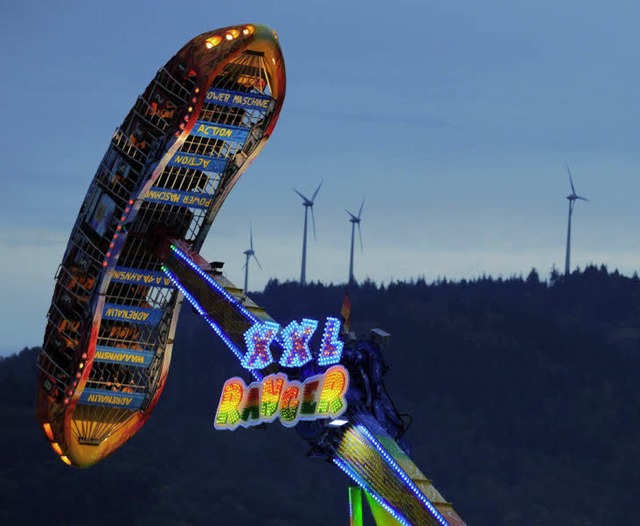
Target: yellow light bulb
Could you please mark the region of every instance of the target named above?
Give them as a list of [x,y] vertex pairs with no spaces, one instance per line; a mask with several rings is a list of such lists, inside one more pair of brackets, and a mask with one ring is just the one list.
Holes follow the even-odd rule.
[[210,49],[220,44],[221,40],[222,42],[222,37],[218,35],[216,35],[206,40],[205,45],[208,49]]

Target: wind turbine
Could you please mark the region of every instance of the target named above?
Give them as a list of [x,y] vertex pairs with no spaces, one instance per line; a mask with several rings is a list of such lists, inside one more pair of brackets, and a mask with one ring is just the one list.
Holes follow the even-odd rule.
[[566,197],[569,201],[568,221],[567,238],[566,247],[565,270],[565,275],[570,275],[570,254],[571,238],[572,216],[574,206],[576,200],[589,201],[584,197],[580,196],[576,194],[575,188],[572,180],[572,176],[568,164],[567,165],[567,169],[569,176],[572,193]]
[[262,268],[253,248],[253,244],[252,227],[250,223],[250,248],[242,252],[245,254],[246,260],[243,268],[245,269],[244,284],[244,290],[246,294],[248,287],[248,280],[249,266],[250,258],[253,257],[261,271]]
[[305,196],[295,188],[293,189],[303,200],[303,206],[305,207],[304,224],[303,238],[302,257],[301,268],[300,283],[304,285],[306,282],[306,262],[307,240],[307,228],[308,212],[310,208],[313,226],[314,240],[316,239],[316,235],[315,220],[313,210],[314,202],[322,184],[322,180],[310,199]]
[[349,221],[352,223],[351,234],[350,256],[349,271],[349,279],[348,283],[352,284],[356,281],[353,274],[354,252],[354,248],[355,228],[357,224],[361,250],[362,253],[363,248],[361,230],[360,225],[361,219],[361,215],[363,208],[365,199],[363,198],[359,211],[357,216],[353,214],[349,211],[345,209],[345,210],[350,217]]

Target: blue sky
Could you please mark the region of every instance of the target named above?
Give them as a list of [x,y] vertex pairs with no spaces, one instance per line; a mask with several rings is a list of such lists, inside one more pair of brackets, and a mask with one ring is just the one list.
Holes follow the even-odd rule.
[[317,241],[310,244],[307,279],[338,283],[347,279],[350,226],[345,208],[355,211],[366,194],[362,225],[364,253],[356,253],[356,278],[383,281],[421,276],[432,279],[525,274],[534,266],[544,275],[564,262],[568,184],[565,162],[570,164],[577,190],[591,202],[578,204],[574,215],[573,264],[604,263],[629,275],[637,269],[640,180],[637,175],[640,71],[638,64],[640,4],[635,2],[476,0],[323,1],[147,2],[24,1],[5,4],[0,19],[0,103],[4,124],[0,132],[3,220],[0,226],[2,316],[0,320],[0,354],[41,343],[56,270],[82,199],[113,132],[155,73],[190,38],[205,31],[237,23],[266,23],[278,31],[287,67],[287,98],[273,137],[228,198],[202,251],[206,258],[224,260],[228,277],[240,285],[250,220],[253,224],[255,249],[264,270],[252,269],[250,289],[261,289],[269,278],[298,279],[300,266],[303,208],[292,187],[309,194],[323,180],[316,204]]

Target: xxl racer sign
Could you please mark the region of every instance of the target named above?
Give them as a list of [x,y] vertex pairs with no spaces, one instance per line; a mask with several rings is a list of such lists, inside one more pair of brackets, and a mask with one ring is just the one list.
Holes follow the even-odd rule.
[[[345,396],[349,385],[348,371],[340,363],[344,343],[338,339],[340,324],[338,319],[329,317],[326,321],[320,349],[316,356],[319,365],[329,367],[324,373],[309,377],[301,381],[292,381],[283,373],[272,374],[247,386],[241,378],[233,377],[224,384],[215,419],[214,428],[232,430],[240,426],[247,427],[273,421],[278,418],[284,426],[291,427],[301,420],[313,420],[323,418],[336,418],[346,411],[347,405]],[[285,329],[270,321],[256,324],[244,333],[247,350],[240,363],[248,370],[262,369],[274,362],[269,346],[275,339],[282,346],[283,353],[279,361],[280,365],[287,368],[298,368],[312,360],[313,356],[309,346],[309,342],[318,324],[316,320],[303,319],[301,323],[293,321]]]

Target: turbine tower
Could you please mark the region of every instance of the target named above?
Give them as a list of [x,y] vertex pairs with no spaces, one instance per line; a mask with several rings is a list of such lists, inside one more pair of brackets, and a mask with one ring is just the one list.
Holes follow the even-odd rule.
[[572,180],[572,176],[568,164],[567,165],[567,170],[569,175],[571,188],[572,193],[566,197],[569,201],[568,223],[566,247],[565,270],[565,275],[570,275],[570,258],[571,238],[572,216],[574,206],[576,200],[589,201],[584,197],[580,196],[576,194],[575,188]]
[[315,221],[313,209],[314,202],[322,184],[322,180],[310,199],[305,196],[295,188],[293,189],[303,200],[303,206],[305,207],[304,224],[303,236],[302,259],[301,266],[300,283],[304,285],[306,282],[306,262],[307,240],[307,233],[308,213],[310,208],[313,226],[314,241],[316,237]]
[[248,287],[248,280],[249,266],[250,258],[253,257],[261,271],[262,268],[253,248],[253,244],[252,227],[250,223],[250,248],[243,252],[246,258],[244,266],[245,273],[244,278],[244,290],[246,294]]
[[355,228],[357,224],[358,230],[358,234],[362,253],[363,248],[361,230],[360,224],[361,220],[361,215],[363,208],[365,199],[363,198],[359,211],[357,216],[353,214],[349,211],[345,209],[345,210],[350,217],[349,221],[352,223],[351,234],[350,254],[349,273],[349,277],[348,284],[352,284],[355,283],[355,280],[353,272],[354,254],[354,248]]

